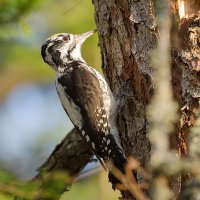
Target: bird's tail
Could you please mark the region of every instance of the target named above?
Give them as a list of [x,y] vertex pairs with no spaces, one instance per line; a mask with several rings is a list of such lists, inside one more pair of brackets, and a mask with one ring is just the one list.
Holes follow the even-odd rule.
[[[117,184],[121,183],[121,179],[120,181],[116,176],[115,171],[117,170],[113,170],[117,168],[124,176],[126,172],[126,169],[125,169],[128,162],[127,158],[126,157],[120,148],[119,148],[114,139],[110,138],[112,144],[109,146],[108,147],[109,151],[110,149],[110,161],[112,162],[112,166],[114,166],[115,167],[111,167],[111,169],[109,173],[109,180],[112,184],[113,185],[113,189],[115,189],[116,184]],[[133,172],[133,175],[137,182],[137,174],[134,170]],[[111,137],[113,137],[112,134]]]

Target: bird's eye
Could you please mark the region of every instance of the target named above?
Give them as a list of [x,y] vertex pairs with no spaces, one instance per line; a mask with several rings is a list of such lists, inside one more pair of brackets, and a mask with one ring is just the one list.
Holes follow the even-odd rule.
[[65,37],[64,35],[63,40],[67,42],[68,41],[68,37],[66,35]]

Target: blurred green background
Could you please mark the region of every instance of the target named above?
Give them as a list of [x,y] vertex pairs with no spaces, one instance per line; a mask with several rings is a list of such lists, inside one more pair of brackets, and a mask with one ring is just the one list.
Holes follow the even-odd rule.
[[[40,55],[40,48],[45,39],[51,35],[60,32],[80,33],[88,31],[95,28],[94,15],[94,8],[91,1],[80,0],[0,0],[0,99],[0,167],[14,175],[18,178],[26,180],[32,178],[36,173],[36,169],[43,163],[54,148],[62,139],[71,128],[73,127],[63,110],[57,96],[54,84],[55,74],[43,61]],[[119,194],[112,191],[111,186],[107,181],[107,176],[104,171],[80,181],[73,185],[71,190],[64,199],[98,200],[103,199],[115,199]],[[82,51],[83,56],[88,63],[100,71],[100,55],[98,45],[97,34],[87,40],[84,45]],[[11,198],[1,195],[0,199],[9,199]]]
[[[77,33],[81,33],[95,28],[94,15],[94,9],[91,1],[77,0],[48,0],[33,0],[35,1],[27,0],[0,0],[0,58],[0,68],[1,72],[0,76],[1,82],[0,96],[1,100],[16,84],[29,81],[47,83],[53,80],[55,74],[43,62],[40,55],[40,49],[41,45],[45,40],[46,38],[55,33],[64,32]],[[97,43],[97,34],[86,41],[83,47],[83,56],[89,64],[95,67],[100,67],[100,58]],[[24,7],[19,5],[24,4]]]

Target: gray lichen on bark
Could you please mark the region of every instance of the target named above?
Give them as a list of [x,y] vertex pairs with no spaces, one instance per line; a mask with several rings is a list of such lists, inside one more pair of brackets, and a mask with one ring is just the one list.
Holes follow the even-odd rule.
[[[185,45],[184,45],[182,40],[182,50],[180,53],[180,59],[182,62],[181,69],[182,67],[182,81],[181,83],[183,91],[183,95],[184,99],[188,102],[191,101],[191,98],[200,98],[200,82],[199,78],[200,64],[199,59],[200,61],[200,54],[199,41],[198,43],[200,33],[200,29],[199,25],[200,21],[200,18],[197,14],[196,17],[192,15],[192,18],[187,20],[187,22],[183,22],[182,26],[184,26],[182,30],[181,35],[184,39],[184,41],[186,41]],[[184,27],[185,25],[186,27],[188,23],[189,27],[185,28]]]

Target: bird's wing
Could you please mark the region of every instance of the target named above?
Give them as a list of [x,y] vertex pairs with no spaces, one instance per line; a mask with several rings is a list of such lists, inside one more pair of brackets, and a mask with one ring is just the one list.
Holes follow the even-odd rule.
[[[78,67],[77,69],[65,74],[59,78],[58,77],[57,84],[57,89],[63,106],[65,110],[68,114],[74,125],[80,129],[82,135],[85,139],[91,146],[96,153],[106,161],[107,152],[101,150],[106,147],[106,135],[108,135],[110,130],[109,129],[107,115],[106,111],[104,107],[104,101],[102,93],[102,90],[100,86],[100,82],[96,75],[90,71],[89,71],[83,67]],[[63,95],[61,91],[60,93],[59,85],[63,87]],[[68,105],[64,101],[67,96],[69,100]],[[74,110],[76,110],[76,116],[71,116],[75,114]],[[81,120],[83,124],[78,124]],[[64,94],[64,98],[62,97]],[[77,117],[78,119],[74,119]],[[70,110],[73,109],[73,111]]]

